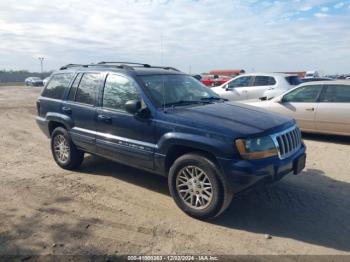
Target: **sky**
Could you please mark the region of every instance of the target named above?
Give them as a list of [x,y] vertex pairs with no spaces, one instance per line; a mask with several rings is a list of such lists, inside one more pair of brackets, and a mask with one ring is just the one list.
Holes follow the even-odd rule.
[[206,72],[213,69],[244,69],[248,72],[295,71],[316,70],[326,73],[350,73],[350,0],[287,0],[283,1],[229,0],[91,0],[0,0],[0,69],[23,69],[40,72],[40,63],[37,57],[44,57],[44,70],[52,70],[69,63],[89,63],[103,61],[126,61],[148,63],[152,65],[163,65],[176,67],[186,72],[195,73]]

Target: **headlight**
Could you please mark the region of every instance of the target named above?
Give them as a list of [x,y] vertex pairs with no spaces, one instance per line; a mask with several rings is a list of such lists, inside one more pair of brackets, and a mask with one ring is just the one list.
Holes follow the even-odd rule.
[[270,136],[266,136],[264,137],[248,139],[238,139],[234,142],[242,158],[248,160],[266,158],[278,155],[278,152],[276,147],[271,137]]

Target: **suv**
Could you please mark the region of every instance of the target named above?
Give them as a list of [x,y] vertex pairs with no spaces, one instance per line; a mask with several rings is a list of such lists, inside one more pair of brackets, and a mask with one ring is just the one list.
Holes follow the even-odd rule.
[[252,73],[240,75],[225,83],[217,87],[211,89],[222,97],[234,101],[238,101],[255,99],[259,99],[263,100],[270,99],[292,88],[301,83],[299,77],[295,75],[291,75],[280,73]]
[[293,119],[243,104],[228,103],[191,76],[169,67],[152,67],[146,64],[139,64],[115,62],[102,62],[97,64],[81,65],[68,65],[53,73],[49,81],[37,101],[37,122],[42,131],[51,139],[51,148],[54,160],[62,168],[71,170],[79,167],[84,158],[84,152],[100,156],[167,177],[170,192],[176,203],[184,212],[196,218],[207,219],[217,216],[227,208],[234,194],[258,184],[273,182],[278,180],[288,173],[300,174],[305,165],[305,149],[298,127]]

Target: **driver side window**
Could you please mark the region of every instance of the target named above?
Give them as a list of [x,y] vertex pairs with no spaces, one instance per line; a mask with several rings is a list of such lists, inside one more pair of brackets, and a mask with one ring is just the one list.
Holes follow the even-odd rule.
[[294,90],[287,94],[283,97],[283,102],[316,102],[321,91],[323,86],[321,85],[312,85],[308,86],[303,86]]
[[227,87],[230,89],[237,87],[245,87],[250,86],[251,81],[252,77],[248,76],[244,76],[246,77],[241,77],[230,82]]
[[124,77],[117,75],[111,74],[107,76],[105,84],[103,96],[103,107],[106,108],[114,109],[122,111],[126,111],[125,108],[125,103],[130,100],[140,100],[140,96],[135,85],[131,81]]

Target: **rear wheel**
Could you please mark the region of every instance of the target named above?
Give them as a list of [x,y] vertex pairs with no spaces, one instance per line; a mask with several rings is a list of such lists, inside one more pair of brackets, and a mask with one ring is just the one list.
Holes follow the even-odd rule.
[[51,148],[54,159],[57,164],[61,167],[65,169],[72,170],[78,168],[81,164],[84,158],[84,152],[76,148],[71,139],[66,129],[62,127],[56,127],[52,133],[51,138]]
[[169,180],[168,180],[170,192],[179,208],[189,215],[199,219],[209,219],[215,217],[225,210],[228,205],[226,201],[230,202],[232,197],[224,192],[224,188],[218,174],[219,170],[213,162],[204,156],[199,154],[186,154],[177,159],[171,167],[169,173]]

